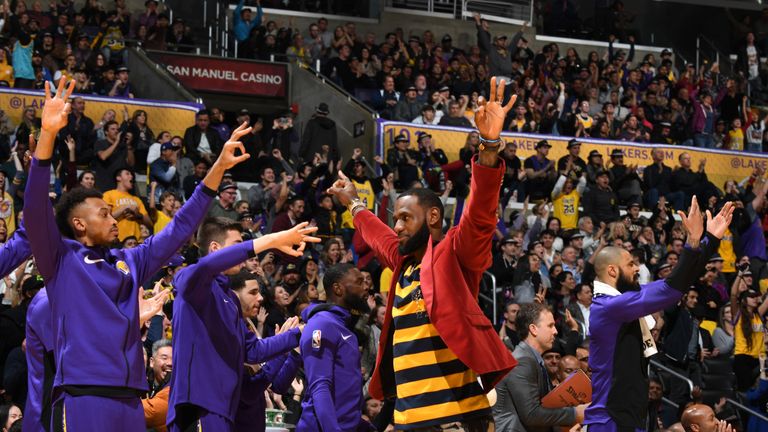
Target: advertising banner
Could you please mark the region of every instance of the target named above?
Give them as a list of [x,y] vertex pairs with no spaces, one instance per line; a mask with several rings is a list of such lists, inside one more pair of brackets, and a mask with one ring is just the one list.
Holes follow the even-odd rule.
[[[624,152],[624,162],[628,165],[637,165],[640,171],[652,163],[651,151],[655,148],[664,148],[665,164],[673,169],[679,165],[678,160],[681,153],[689,153],[692,158],[692,169],[697,170],[701,160],[706,159],[705,171],[709,180],[722,190],[726,180],[732,179],[739,181],[751,174],[753,169],[758,166],[765,168],[768,164],[768,154],[696,148],[671,145],[630,143],[623,141],[615,141],[591,139],[580,139],[581,145],[580,155],[586,162],[589,151],[596,150],[602,152],[604,162],[608,162],[611,151],[617,148]],[[402,134],[409,138],[412,148],[417,148],[417,135],[426,132],[432,135],[436,147],[443,149],[451,161],[458,159],[460,150],[465,144],[470,129],[422,125],[396,122],[380,122],[380,134],[377,153],[384,156],[391,147],[395,136]],[[545,138],[552,147],[547,158],[556,160],[567,154],[566,146],[570,137],[509,133],[502,133],[502,138],[509,142],[517,143],[517,156],[523,160],[535,154],[535,144]]]
[[[80,95],[76,94],[72,97],[82,97],[85,101],[85,115],[96,123],[100,121],[105,111],[112,108],[116,113],[116,121],[123,122],[123,111],[127,110],[130,118],[135,110],[141,109],[147,112],[148,124],[156,135],[163,131],[167,131],[174,135],[183,136],[185,129],[195,124],[195,114],[203,107],[197,103],[175,102],[163,102],[150,100],[136,99],[111,98],[91,95]],[[0,107],[17,126],[20,122],[23,111],[27,107],[34,107],[37,111],[36,116],[40,117],[45,100],[45,94],[43,90],[35,91],[0,88]]]
[[155,61],[165,66],[166,70],[177,78],[184,86],[197,91],[268,97],[287,97],[288,68],[285,64],[247,60],[234,60],[212,57],[161,52],[149,52],[150,57]]

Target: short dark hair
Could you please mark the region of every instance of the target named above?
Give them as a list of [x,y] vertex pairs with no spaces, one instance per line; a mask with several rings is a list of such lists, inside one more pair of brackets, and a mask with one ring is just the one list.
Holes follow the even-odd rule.
[[116,121],[112,120],[108,121],[103,125],[103,130],[105,133],[112,124],[120,126],[118,125],[120,124]]
[[232,231],[242,232],[242,226],[240,223],[228,218],[222,217],[212,217],[204,220],[197,232],[197,241],[201,256],[206,256],[209,252],[209,246],[212,241],[222,243],[227,235],[227,232]]
[[441,199],[435,192],[427,188],[411,188],[399,195],[398,199],[408,196],[412,196],[416,197],[419,204],[423,209],[427,210],[434,207],[438,208],[441,220],[444,214],[444,207]]
[[204,115],[210,115],[209,111],[205,109],[204,109],[197,112],[195,117],[197,118]]
[[529,334],[529,326],[538,322],[543,311],[549,311],[548,307],[539,303],[525,303],[521,305],[520,311],[517,313],[516,320],[516,326],[519,337],[521,341],[525,340]]
[[125,245],[126,242],[130,240],[134,240],[138,242],[138,240],[135,235],[131,235],[126,237],[121,241],[122,245]]
[[229,277],[229,286],[231,290],[238,291],[242,290],[245,286],[247,281],[252,280],[258,281],[258,277],[254,274],[243,268],[240,272],[236,274]]
[[120,167],[113,172],[113,180],[116,185],[117,183],[117,177],[121,175],[123,171],[128,171],[132,173],[131,170],[126,167]]
[[323,278],[323,285],[325,288],[328,297],[333,297],[334,295],[332,289],[332,285],[338,282],[350,271],[356,267],[352,264],[348,263],[339,263],[341,264],[336,264],[327,269]]
[[74,232],[70,223],[71,214],[75,208],[83,203],[89,198],[94,198],[103,199],[102,193],[95,189],[88,189],[80,187],[76,187],[63,195],[56,206],[55,215],[57,225],[62,235],[71,239],[75,238]]

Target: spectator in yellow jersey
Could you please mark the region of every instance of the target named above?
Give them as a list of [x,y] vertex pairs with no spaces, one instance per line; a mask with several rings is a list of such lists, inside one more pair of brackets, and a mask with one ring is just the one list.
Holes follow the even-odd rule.
[[117,220],[117,224],[119,232],[118,237],[120,241],[130,236],[141,238],[141,234],[140,225],[144,225],[150,229],[153,225],[148,213],[143,203],[140,198],[130,193],[133,188],[133,174],[127,169],[119,169],[115,174],[114,178],[116,183],[115,189],[110,190],[104,193],[104,200],[110,207],[113,217]]
[[[583,172],[577,184],[574,188],[574,181],[561,173],[553,189],[551,194],[553,205],[553,216],[559,219],[561,223],[561,229],[565,230],[577,228],[578,224],[580,198],[584,191],[586,186],[586,177]],[[569,159],[566,168],[566,172],[570,172],[572,163]]]
[[176,197],[172,192],[166,191],[160,195],[159,204],[159,209],[155,204],[155,191],[157,187],[157,183],[152,181],[150,189],[149,203],[150,211],[150,216],[154,224],[153,227],[153,233],[158,233],[170,222],[175,212]]

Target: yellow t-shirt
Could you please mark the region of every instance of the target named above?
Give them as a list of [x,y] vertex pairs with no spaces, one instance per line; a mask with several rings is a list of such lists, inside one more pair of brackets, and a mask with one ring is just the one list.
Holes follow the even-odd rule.
[[373,211],[375,210],[375,196],[374,192],[373,187],[370,180],[366,180],[366,181],[362,183],[352,180],[353,185],[356,187],[359,197],[363,202],[366,206],[368,210]]
[[14,84],[14,74],[13,67],[6,63],[0,63],[0,81],[6,81],[12,88]]
[[740,129],[735,129],[728,132],[729,142],[729,146],[731,150],[736,150],[740,151],[744,149],[744,132]]
[[393,270],[387,267],[382,270],[380,277],[380,293],[386,298],[390,289],[390,285],[392,280],[393,274]]
[[741,316],[734,327],[734,342],[735,340],[734,354],[736,355],[740,354],[749,355],[757,359],[762,351],[764,350],[764,327],[761,318],[755,313],[752,318],[752,346],[748,347],[743,333],[741,327]]
[[721,239],[718,251],[723,260],[723,264],[722,273],[732,273],[736,272],[735,264],[736,260],[736,255],[733,246],[733,235],[729,229],[726,230],[722,239]]
[[156,234],[160,232],[163,229],[171,222],[172,218],[168,216],[162,211],[157,211],[157,219],[153,227],[153,233]]
[[[147,212],[142,201],[137,197],[130,194],[113,189],[104,193],[103,198],[113,212],[121,206],[132,205],[137,207],[141,215],[148,216]],[[138,239],[141,239],[140,222],[123,217],[117,222],[119,233],[118,237],[121,242],[127,237],[134,236]]]
[[561,228],[564,230],[577,228],[579,215],[578,210],[580,199],[578,192],[574,189],[568,194],[562,194],[553,200],[553,215],[561,221]]
[[0,201],[0,216],[5,222],[7,230],[7,239],[12,235],[16,228],[14,204],[13,198],[11,196],[8,192],[4,192],[2,198]]

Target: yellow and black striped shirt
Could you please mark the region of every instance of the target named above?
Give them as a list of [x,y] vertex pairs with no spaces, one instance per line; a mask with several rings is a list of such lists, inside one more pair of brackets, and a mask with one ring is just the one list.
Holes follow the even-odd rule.
[[396,429],[400,430],[425,427],[463,421],[490,414],[489,403],[475,373],[459,360],[447,346],[429,319],[420,286],[420,265],[410,265],[401,276],[396,286],[395,298],[392,310],[394,330],[393,343],[393,357],[397,397],[394,416]]

